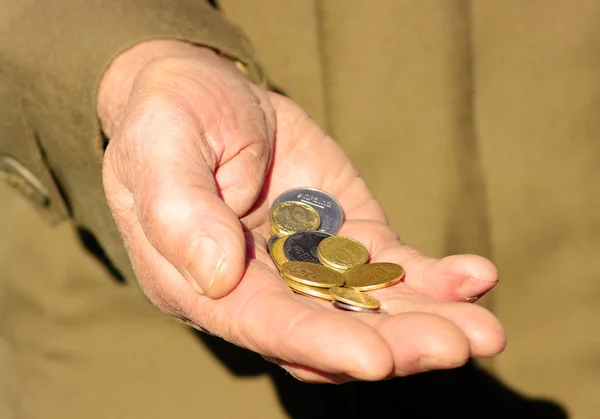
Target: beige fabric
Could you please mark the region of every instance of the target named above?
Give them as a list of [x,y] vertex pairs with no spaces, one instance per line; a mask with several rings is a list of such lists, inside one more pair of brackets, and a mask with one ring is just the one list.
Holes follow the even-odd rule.
[[[600,128],[600,5],[593,0],[561,1],[381,0],[377,2],[330,0],[220,0],[226,16],[246,32],[274,83],[300,102],[344,147],[387,210],[390,220],[405,241],[435,256],[463,252],[480,253],[492,258],[500,267],[502,283],[492,295],[494,308],[509,331],[509,348],[494,364],[501,377],[528,394],[552,398],[566,405],[573,418],[597,418],[600,407],[596,394],[600,388],[597,323],[600,318],[600,260],[596,256],[600,234],[599,188]],[[264,380],[235,382],[210,362],[195,359],[203,350],[183,330],[159,316],[131,289],[116,286],[74,242],[69,225],[53,231],[21,215],[26,212],[20,203],[4,223],[13,233],[0,236],[0,272],[7,286],[2,305],[2,332],[13,350],[8,393],[19,409],[45,409],[62,418],[75,417],[92,404],[92,415],[107,411],[103,396],[130,414],[141,394],[150,407],[140,417],[152,417],[171,401],[190,406],[191,391],[182,389],[189,378],[209,369],[219,391],[242,385],[274,418],[282,414]],[[67,111],[85,96],[89,108],[92,77],[86,86],[63,97],[48,90],[29,92],[33,125],[71,202],[76,220],[92,230],[120,268],[131,276],[100,190],[97,147],[85,142],[97,136],[94,116],[88,112],[63,114],[49,99],[63,98]],[[181,364],[155,371],[157,377],[164,375],[174,387],[155,392],[145,374],[165,356],[183,353]],[[134,42],[156,36],[148,20],[140,20],[138,36],[125,34],[103,51],[105,60]],[[189,15],[190,0],[181,8],[160,6],[167,26],[181,18],[192,23],[201,10]],[[72,390],[82,397],[68,415],[59,411]],[[117,382],[113,388],[90,379],[92,373]],[[23,402],[19,380],[26,380],[29,404]],[[109,21],[115,11],[98,7],[95,11]],[[115,380],[103,363],[113,365],[124,381]],[[19,410],[20,418],[38,418],[35,410]],[[42,281],[44,271],[57,274],[54,284]],[[238,417],[253,418],[255,406],[248,400],[248,412]],[[103,332],[112,339],[106,347],[98,344]],[[70,177],[75,169],[85,170],[85,178]],[[114,345],[125,340],[135,351]],[[214,386],[211,381],[198,380],[197,386]],[[142,350],[157,344],[156,354]],[[198,29],[190,23],[190,40]],[[29,73],[22,76],[25,83],[34,77]],[[206,398],[216,407],[219,398]]]
[[600,25],[600,3],[595,1],[559,2],[522,2],[511,0],[492,4],[474,3],[474,39],[477,52],[475,88],[478,141],[487,192],[494,260],[500,265],[503,284],[494,294],[495,309],[508,328],[510,347],[497,361],[497,370],[520,390],[557,399],[564,403],[575,418],[594,418],[600,416],[600,365],[597,360],[600,349],[600,259],[596,256],[600,245],[600,118]]

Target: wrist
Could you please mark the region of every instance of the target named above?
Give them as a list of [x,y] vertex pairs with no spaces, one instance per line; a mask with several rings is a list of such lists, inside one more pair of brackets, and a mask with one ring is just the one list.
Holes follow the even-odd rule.
[[99,85],[97,101],[97,115],[100,121],[102,130],[109,139],[119,125],[135,80],[138,75],[145,67],[158,60],[171,57],[202,59],[207,60],[223,60],[243,71],[243,69],[221,56],[213,49],[175,40],[151,40],[137,45],[124,52],[115,58],[103,75]]

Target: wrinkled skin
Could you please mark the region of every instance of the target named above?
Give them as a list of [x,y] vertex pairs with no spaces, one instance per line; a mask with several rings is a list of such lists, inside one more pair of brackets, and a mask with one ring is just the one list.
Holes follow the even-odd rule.
[[[293,101],[253,85],[229,61],[215,55],[166,57],[152,62],[137,75],[124,112],[112,137],[104,160],[104,184],[107,197],[143,291],[160,310],[189,324],[256,352],[287,369],[292,374],[303,381],[336,383],[352,380],[374,380],[460,366],[470,357],[488,357],[501,352],[505,345],[504,331],[494,315],[470,302],[491,289],[499,279],[493,263],[476,255],[458,255],[436,260],[404,245],[389,227],[384,212],[344,153]],[[399,263],[407,270],[405,280],[393,286],[368,293],[381,301],[384,315],[337,311],[330,303],[294,294],[284,283],[265,249],[269,233],[269,206],[279,194],[291,188],[308,186],[323,189],[336,197],[345,211],[345,224],[338,234],[356,238],[368,248],[372,260]]]

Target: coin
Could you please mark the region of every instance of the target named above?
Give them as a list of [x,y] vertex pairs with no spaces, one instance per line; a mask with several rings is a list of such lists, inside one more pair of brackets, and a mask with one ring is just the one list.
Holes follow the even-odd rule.
[[290,288],[296,292],[302,294],[319,298],[333,301],[334,299],[330,292],[328,288],[322,288],[310,286],[294,281],[284,277],[285,281]]
[[270,254],[272,259],[280,271],[281,271],[283,264],[287,263],[288,261],[284,253],[284,246],[287,236],[282,236],[282,237],[274,241],[273,245],[272,245]]
[[325,260],[319,256],[320,263],[325,266],[326,266],[331,269],[335,270],[338,272],[343,274],[348,268],[343,266],[336,265],[332,265],[330,264]]
[[361,312],[378,314],[381,312],[377,309],[367,309],[355,306],[350,305],[339,301],[333,301],[333,305],[338,308],[343,310],[350,311]]
[[340,287],[333,287],[329,289],[330,293],[335,300],[351,305],[367,309],[376,309],[380,307],[380,302],[376,299],[366,294],[359,291],[348,288]]
[[284,254],[289,261],[301,261],[319,264],[320,263],[317,253],[317,248],[320,242],[326,238],[332,236],[328,233],[317,231],[295,232],[287,238],[284,247]]
[[345,286],[356,290],[365,291],[374,290],[390,286],[400,281],[404,276],[404,269],[399,265],[392,263],[372,263],[347,270],[343,275],[346,282]]
[[348,269],[346,268],[340,268],[332,265],[328,265],[324,263],[321,262],[322,265],[334,270],[342,274]]
[[269,239],[267,243],[267,248],[269,253],[271,253],[271,250],[273,245],[276,240],[283,237],[285,235],[279,234],[273,234]]
[[282,233],[290,234],[294,232],[310,230],[318,230],[320,223],[320,219],[318,213],[314,208],[307,204],[300,202],[287,201],[281,203],[275,207],[271,213],[271,221],[272,227]]
[[284,233],[275,227],[273,223],[271,223],[270,228],[270,232],[272,236],[279,235],[288,235]]
[[333,236],[321,241],[317,250],[319,259],[323,264],[340,269],[348,269],[360,266],[366,263],[369,257],[368,250],[358,241],[347,237],[337,236]]
[[318,213],[321,220],[321,224],[319,230],[332,234],[336,234],[339,230],[343,222],[343,213],[342,208],[338,201],[331,195],[321,190],[313,188],[297,188],[282,193],[274,202],[271,208],[271,213],[278,204],[287,201],[295,201],[304,203],[312,206]]
[[[324,288],[329,288],[335,286],[341,286],[344,282],[340,273],[321,265],[319,265],[307,262],[287,262],[282,267],[283,275],[289,279],[307,285]],[[277,243],[276,241],[274,248]]]

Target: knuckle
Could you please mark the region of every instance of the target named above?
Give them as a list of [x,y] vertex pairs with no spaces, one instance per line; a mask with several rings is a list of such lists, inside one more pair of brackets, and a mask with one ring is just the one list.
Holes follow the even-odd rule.
[[159,192],[148,192],[142,200],[140,219],[146,228],[144,230],[157,230],[165,232],[173,231],[174,227],[185,225],[189,218],[190,207],[176,200],[168,197]]
[[146,92],[145,97],[138,99],[132,108],[125,122],[126,126],[126,137],[131,140],[144,139],[152,135],[161,124],[165,117],[173,114],[173,104],[169,97],[164,92],[154,90]]

